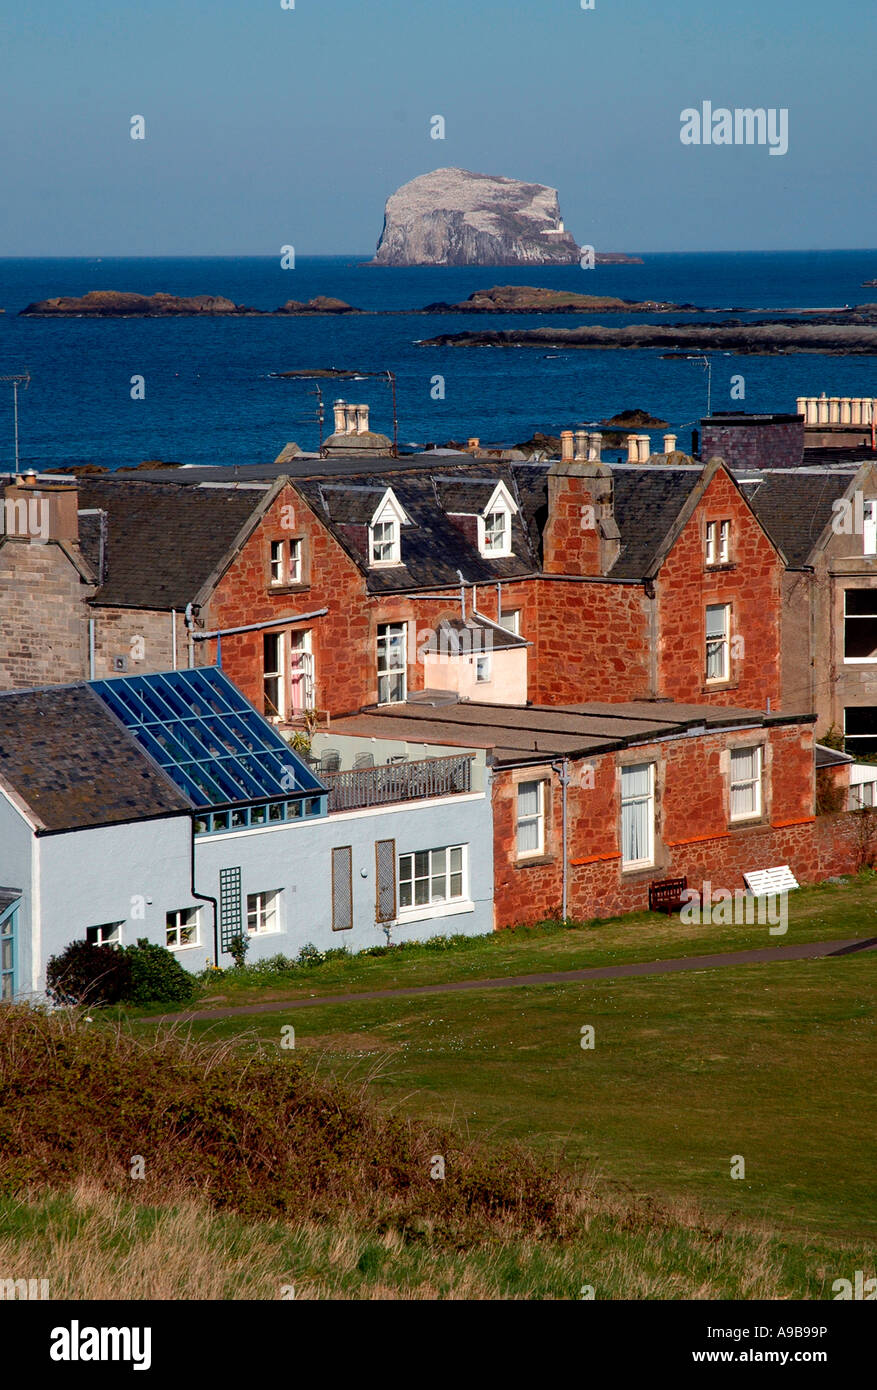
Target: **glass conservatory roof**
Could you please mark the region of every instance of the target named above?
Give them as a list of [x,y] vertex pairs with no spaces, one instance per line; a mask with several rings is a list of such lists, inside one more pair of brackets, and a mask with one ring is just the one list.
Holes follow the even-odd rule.
[[323,785],[263,716],[259,714],[217,666],[97,681],[90,686],[198,809],[325,791]]

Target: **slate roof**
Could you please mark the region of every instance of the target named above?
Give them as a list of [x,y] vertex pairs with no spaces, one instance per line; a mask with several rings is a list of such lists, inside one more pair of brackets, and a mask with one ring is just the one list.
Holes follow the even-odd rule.
[[741,469],[740,486],[761,524],[786,557],[791,569],[806,565],[814,546],[832,517],[832,503],[846,493],[854,474],[850,471],[822,470],[816,471],[783,469],[763,472],[756,479],[747,478]]
[[[336,468],[332,460],[303,460],[300,473],[290,465],[246,471],[276,480],[288,473],[301,494],[364,574],[368,590],[376,594],[458,586],[461,574],[467,583],[487,584],[540,574],[543,561],[543,533],[548,513],[548,463],[495,463],[465,456],[420,457],[395,460],[369,460],[362,472]],[[83,477],[80,481],[80,507],[104,509],[108,514],[103,583],[94,600],[102,604],[166,610],[185,608],[216,570],[267,493],[254,484],[219,486],[212,479],[240,478],[245,470],[179,470],[131,479]],[[700,465],[678,467],[610,464],[621,547],[610,577],[635,582],[649,573],[666,537],[703,474]],[[391,488],[412,522],[402,528],[402,565],[377,568],[369,564],[367,527],[386,489]],[[512,519],[510,556],[486,557],[479,552],[475,523],[501,480],[519,509]],[[95,567],[100,559],[100,518],[82,517],[82,549]],[[209,473],[211,485],[192,485]]]
[[84,684],[0,693],[0,778],[30,809],[41,830],[58,831],[119,823],[188,811],[191,803],[141,749],[88,685]]
[[614,488],[614,515],[621,534],[621,548],[618,558],[610,572],[613,578],[639,578],[647,574],[662,544],[688,498],[701,479],[702,471],[700,467],[669,468],[665,466],[613,465],[611,469]]
[[677,703],[659,700],[618,703],[595,702],[562,706],[515,706],[463,701],[451,705],[439,700],[432,708],[424,699],[397,705],[370,708],[357,715],[332,721],[333,731],[365,737],[383,737],[464,747],[489,747],[498,766],[542,762],[557,756],[581,757],[612,751],[633,744],[718,728],[815,722],[815,715],[780,713],[766,715],[764,711]]
[[[459,585],[459,570],[468,583],[493,583],[538,572],[541,562],[538,548],[533,544],[526,512],[518,512],[511,521],[511,556],[488,558],[480,554],[476,537],[449,516],[440,499],[439,484],[430,474],[419,471],[340,480],[295,479],[296,487],[365,574],[370,593]],[[380,569],[369,566],[367,526],[385,489],[390,487],[412,523],[401,528],[401,565]],[[482,509],[501,479],[517,502],[514,473],[507,467],[498,467],[485,488],[483,462],[473,466],[480,482],[471,490],[464,475],[448,478],[444,467],[442,488],[452,490],[455,506],[474,518]]]
[[[80,479],[79,504],[82,509],[100,508],[108,513],[108,541],[105,559],[105,581],[94,597],[99,604],[162,610],[184,609],[228,553],[240,531],[266,496],[260,489],[227,487],[191,488],[168,482],[156,483],[99,479],[88,475]],[[87,558],[97,563],[97,521],[86,519],[83,548]]]

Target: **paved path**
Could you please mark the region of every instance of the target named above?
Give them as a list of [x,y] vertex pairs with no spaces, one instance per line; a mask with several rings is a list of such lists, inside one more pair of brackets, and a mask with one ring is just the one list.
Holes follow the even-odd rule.
[[206,1021],[284,1011],[293,1009],[427,995],[551,984],[562,984],[675,973],[738,965],[779,962],[845,955],[877,946],[877,936],[872,938],[825,941],[733,952],[530,975],[515,975],[314,997],[297,997],[253,1004],[201,1010],[162,1016],[158,1021]]

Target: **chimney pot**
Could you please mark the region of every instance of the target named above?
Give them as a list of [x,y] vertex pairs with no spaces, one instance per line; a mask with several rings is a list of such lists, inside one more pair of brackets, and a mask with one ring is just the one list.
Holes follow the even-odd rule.
[[574,461],[574,438],[572,430],[566,430],[561,432],[561,458],[563,461],[570,462]]

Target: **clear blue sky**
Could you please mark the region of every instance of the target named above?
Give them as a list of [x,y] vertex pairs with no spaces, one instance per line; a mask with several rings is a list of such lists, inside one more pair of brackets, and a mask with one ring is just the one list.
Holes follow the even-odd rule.
[[[379,236],[385,196],[413,176],[444,164],[556,185],[567,225],[579,241],[603,249],[659,251],[865,247],[877,244],[877,186],[874,139],[877,122],[877,3],[873,0],[597,0],[594,11],[582,11],[579,0],[295,0],[295,10],[282,10],[280,0],[95,0],[14,6],[7,0],[2,21],[0,255],[146,255],[275,254],[287,242],[301,255],[370,251]],[[790,147],[785,157],[770,157],[765,147],[683,147],[679,141],[680,111],[706,99],[716,106],[788,107]],[[147,119],[147,140],[131,141],[128,122],[135,113]],[[447,139],[429,139],[429,117],[445,116]]]

